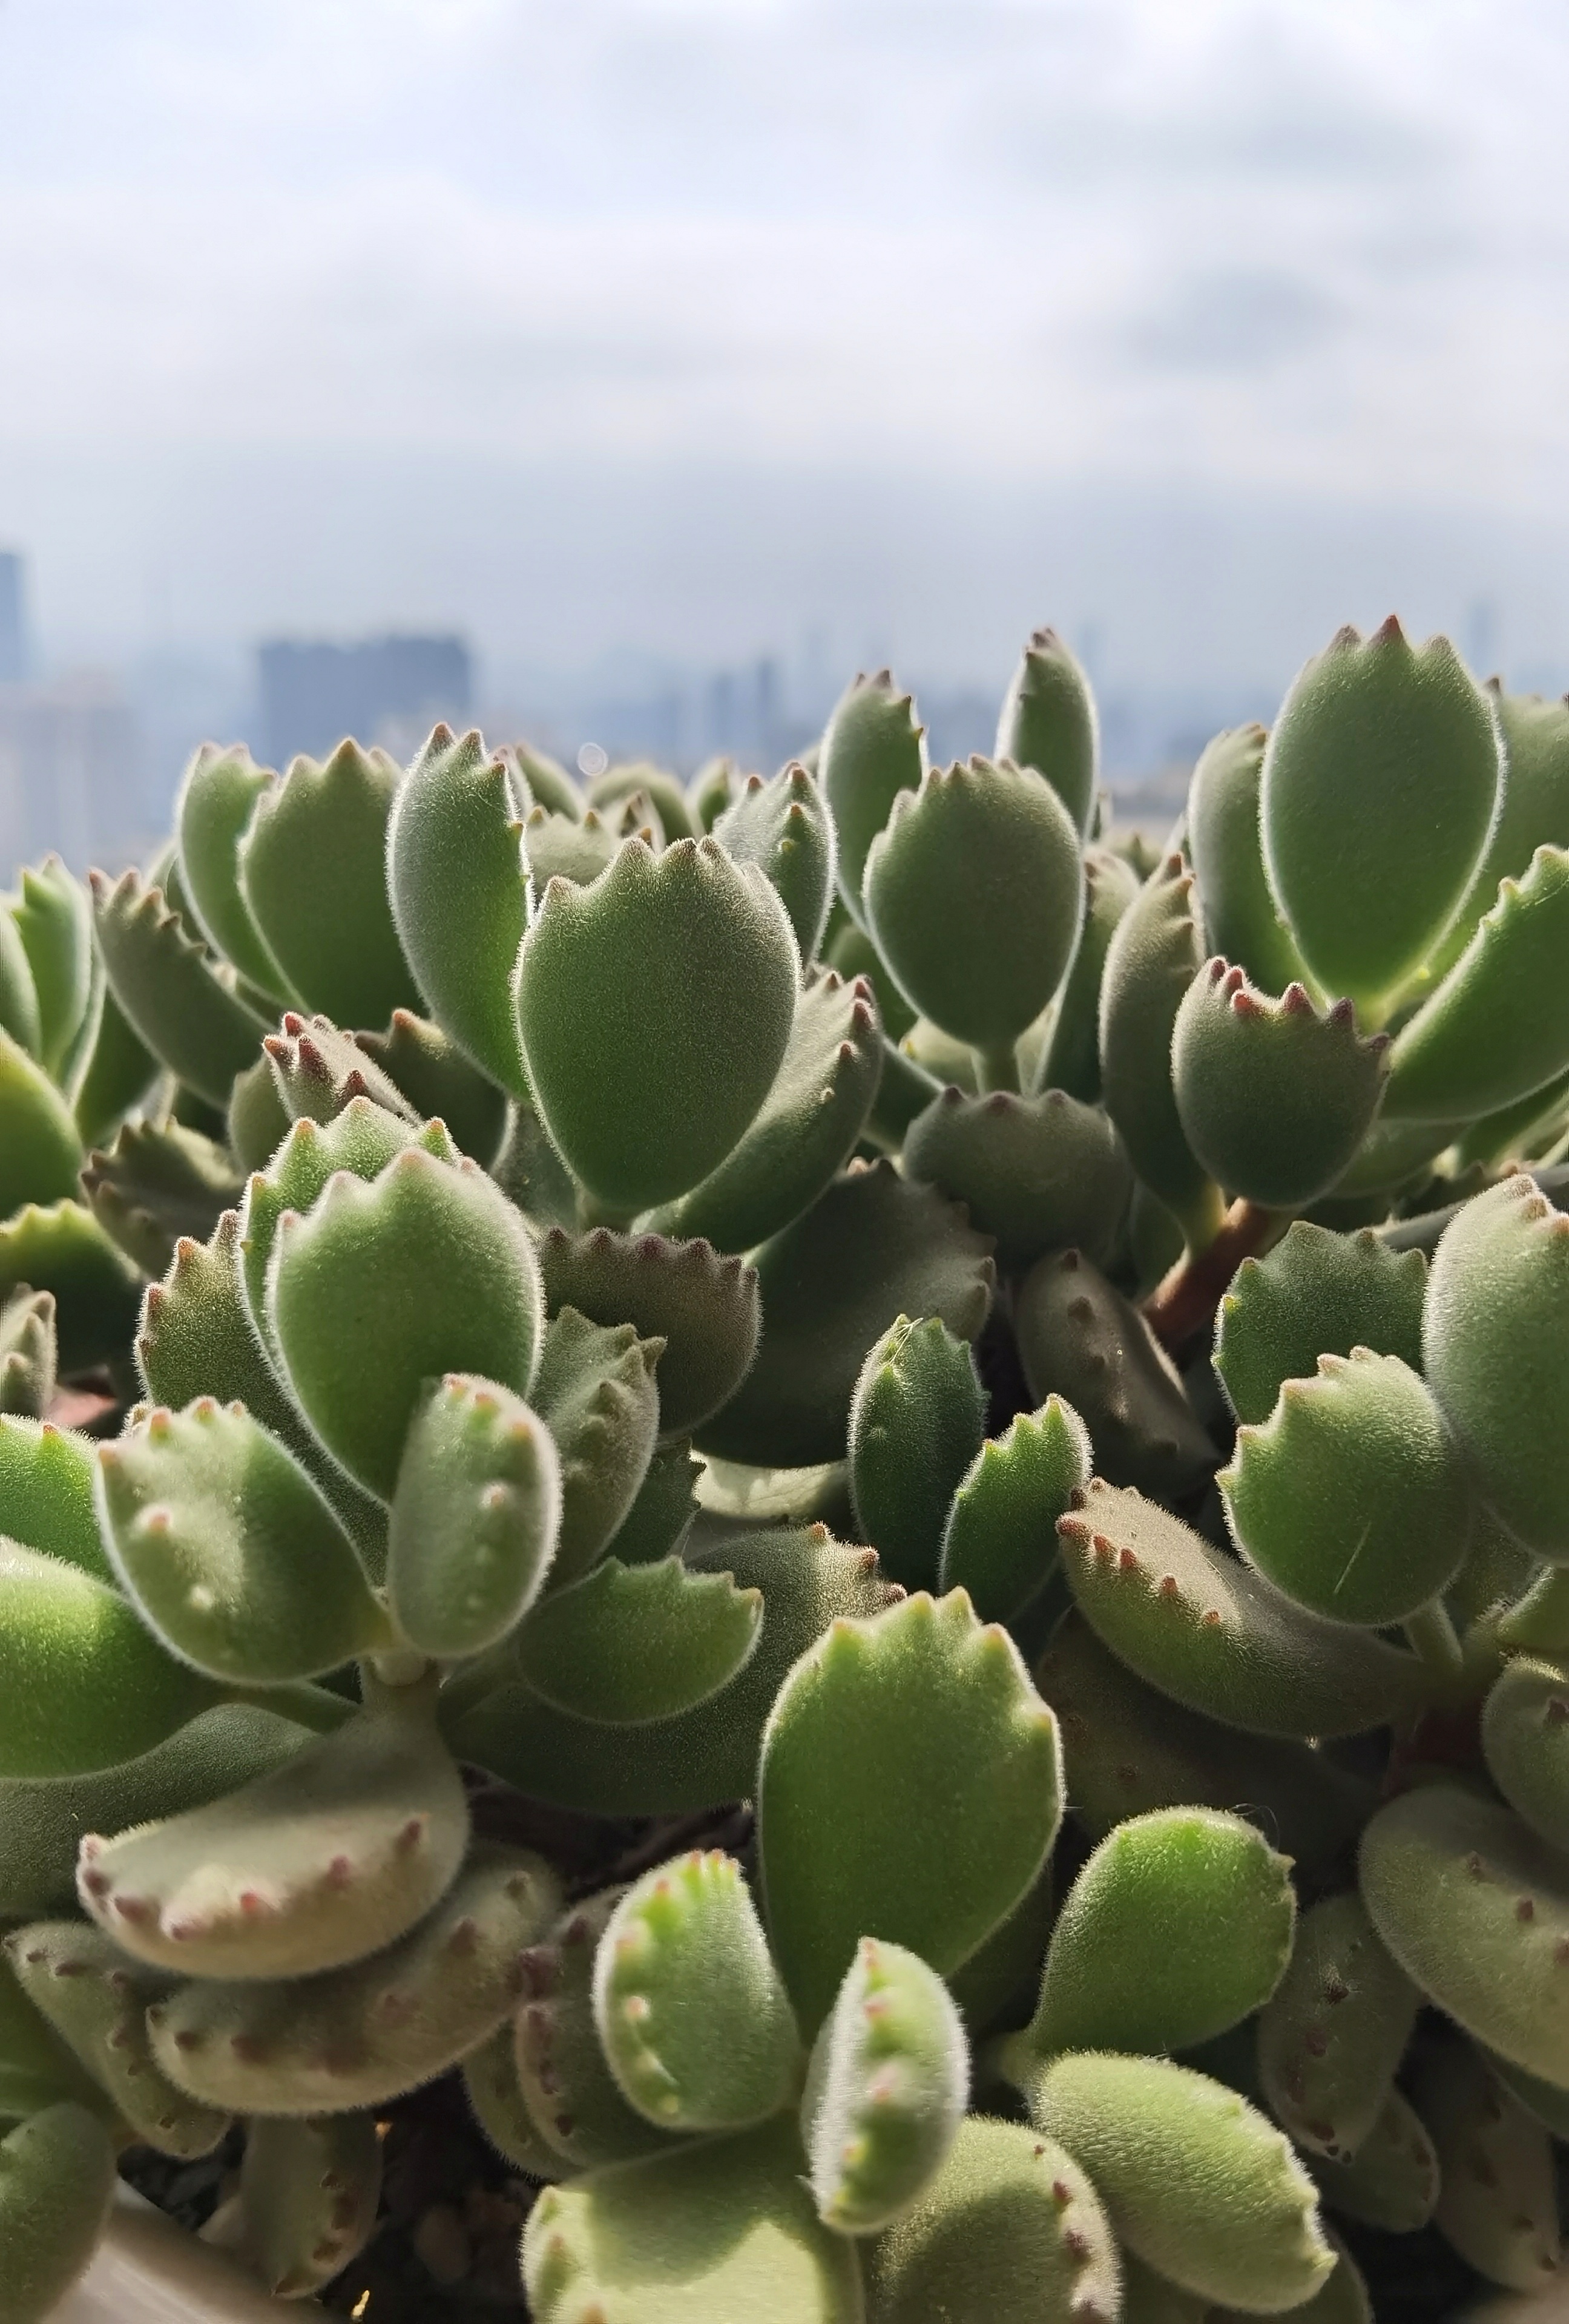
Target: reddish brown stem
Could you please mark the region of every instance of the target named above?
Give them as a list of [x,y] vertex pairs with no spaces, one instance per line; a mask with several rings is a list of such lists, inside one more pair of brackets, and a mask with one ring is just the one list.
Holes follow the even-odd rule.
[[1242,1259],[1255,1255],[1273,1240],[1287,1222],[1282,1213],[1240,1198],[1230,1206],[1219,1232],[1203,1251],[1184,1256],[1169,1271],[1145,1303],[1143,1314],[1157,1339],[1170,1351],[1177,1351],[1212,1321],[1217,1305]]

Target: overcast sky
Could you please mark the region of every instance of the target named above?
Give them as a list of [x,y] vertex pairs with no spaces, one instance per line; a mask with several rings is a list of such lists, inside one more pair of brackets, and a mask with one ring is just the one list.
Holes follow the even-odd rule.
[[806,634],[987,669],[1035,618],[1094,622],[1138,664],[1274,668],[1297,626],[1379,617],[1396,591],[1420,623],[1494,600],[1506,647],[1540,659],[1569,637],[1569,8],[1541,0],[0,0],[0,533],[31,550],[45,637],[107,648],[398,619],[465,622],[494,655],[584,657],[616,644],[706,658]]

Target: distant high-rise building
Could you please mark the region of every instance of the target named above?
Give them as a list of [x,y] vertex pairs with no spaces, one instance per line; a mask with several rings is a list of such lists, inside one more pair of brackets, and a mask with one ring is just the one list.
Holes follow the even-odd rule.
[[0,683],[17,683],[27,676],[27,659],[23,601],[23,560],[17,552],[0,550]]
[[367,744],[379,742],[401,757],[438,718],[456,724],[467,720],[473,693],[469,649],[460,637],[392,634],[349,645],[272,640],[259,648],[261,744],[266,759],[279,768],[299,752],[320,758],[347,734]]

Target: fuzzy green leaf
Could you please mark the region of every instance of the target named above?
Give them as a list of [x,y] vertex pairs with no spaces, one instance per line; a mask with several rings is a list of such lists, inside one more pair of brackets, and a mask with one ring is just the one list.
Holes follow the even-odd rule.
[[1210,1175],[1232,1194],[1272,1208],[1298,1209],[1324,1194],[1340,1179],[1374,1119],[1388,1069],[1387,1036],[1359,1039],[1351,1003],[1342,1001],[1320,1017],[1302,984],[1294,981],[1277,1002],[1252,987],[1242,969],[1214,956],[1195,978],[1177,1011],[1173,1035],[1172,1070],[1178,1113],[1187,1142]]
[[165,1274],[173,1259],[175,1244],[183,1236],[204,1241],[211,1235],[223,1211],[239,1202],[242,1184],[225,1148],[171,1119],[162,1123],[141,1121],[122,1125],[108,1152],[94,1152],[81,1174],[82,1192],[103,1229],[140,1268],[155,1278]]
[[734,864],[714,840],[680,841],[657,859],[641,840],[627,841],[606,872],[586,890],[560,881],[548,887],[522,946],[517,1004],[531,1080],[551,1139],[593,1198],[624,1217],[688,1192],[719,1165],[760,1110],[786,1054],[798,981],[798,956],[788,917],[776,893],[755,866]]
[[654,1449],[660,1416],[656,1371],[662,1350],[659,1340],[641,1340],[632,1323],[602,1327],[567,1305],[552,1317],[545,1331],[535,1389],[535,1402],[554,1442],[560,1463],[561,1508],[551,1584],[562,1588],[584,1575],[598,1558],[632,1506]]
[[240,2185],[244,2249],[269,2291],[280,2298],[302,2298],[337,2276],[370,2239],[376,2225],[382,2181],[383,2144],[375,2117],[368,2112],[301,2120],[257,2118],[247,2128]]
[[627,1565],[609,1555],[572,1588],[553,1593],[534,1611],[518,1642],[518,1673],[543,1701],[575,1717],[622,1726],[671,1719],[706,1702],[733,1681],[755,1650],[764,1611],[759,1589],[738,1590],[729,1573],[694,1572],[673,1555],[654,1563]]
[[260,798],[276,787],[279,779],[272,770],[256,766],[245,744],[227,748],[204,742],[188,763],[174,809],[180,882],[202,936],[258,990],[283,1003],[297,1003],[302,995],[292,989],[261,935],[240,884],[239,860],[242,841]]
[[820,2226],[799,2175],[799,2157],[792,2126],[781,2122],[724,2139],[694,2143],[645,2159],[610,2166],[539,2196],[523,2234],[523,2276],[531,2315],[542,2324],[735,2324],[743,2317],[780,2324],[863,2324],[863,2292],[853,2246]]
[[558,1904],[559,1884],[543,1860],[525,1851],[479,1844],[437,1908],[399,1941],[346,1966],[303,1981],[192,1980],[147,2013],[154,2054],[166,2073],[200,2099],[247,2114],[312,2116],[379,2106],[448,2070],[494,2033],[514,2006],[521,1985],[518,1953],[539,1933]]
[[1422,2048],[1410,2080],[1413,2101],[1434,2142],[1441,2175],[1434,2223],[1448,2243],[1491,2282],[1519,2292],[1540,2292],[1556,2282],[1561,2255],[1554,2155],[1548,2135],[1468,2044],[1452,2036]]
[[796,1666],[776,1702],[764,1735],[757,1796],[763,1886],[774,1948],[805,2026],[816,2034],[865,1934],[909,1946],[941,1974],[956,1968],[1017,1905],[1038,1877],[1060,1821],[1062,1796],[1056,1721],[1036,1694],[1007,1633],[980,1626],[962,1591],[937,1602],[922,1592],[869,1624],[840,1619]]
[[529,1087],[512,992],[527,912],[527,881],[521,853],[520,798],[504,757],[488,752],[477,730],[456,739],[448,727],[438,724],[401,784],[393,803],[387,842],[387,880],[393,921],[429,1014],[473,1062],[514,1097],[527,1098]]
[[1272,2111],[1299,2145],[1339,2161],[1354,2153],[1371,2132],[1388,2099],[1419,2007],[1418,1991],[1385,1949],[1356,1891],[1323,1897],[1303,1915],[1287,1974],[1263,2012],[1259,2024],[1259,2067],[1261,2085]]
[[401,1634],[423,1653],[449,1659],[480,1652],[510,1634],[541,1588],[556,1548],[562,1506],[560,1469],[551,1435],[523,1400],[489,1381],[454,1372],[433,1383],[410,1425],[400,1465],[389,1533],[388,1588],[391,1609]]
[[1190,2049],[1224,2032],[1263,2005],[1280,1981],[1291,1950],[1296,1904],[1288,1866],[1251,1823],[1212,1809],[1164,1809],[1131,1819],[1103,1840],[1075,1878],[1053,1932],[1035,2017],[1020,2043],[1038,2061],[1067,2050],[1167,2052]]
[[1140,891],[1138,877],[1122,858],[1103,848],[1090,848],[1084,858],[1084,907],[1078,948],[1056,1001],[1033,1080],[1036,1093],[1057,1088],[1081,1102],[1093,1103],[1101,1096],[1102,1080],[1099,1038],[1100,999],[1108,952],[1114,930]]
[[1029,1099],[1001,1092],[971,1098],[951,1084],[912,1121],[904,1141],[901,1162],[909,1176],[937,1185],[945,1194],[965,1204],[974,1227],[996,1238],[998,1265],[1010,1271],[1026,1268],[1049,1250],[1074,1245],[1099,1262],[1108,1257],[1122,1222],[1132,1185],[1131,1168],[1116,1131],[1104,1113],[1053,1088]]
[[7,1032],[0,1028],[0,1100],[6,1132],[0,1154],[0,1216],[26,1204],[48,1204],[74,1194],[84,1155],[72,1112],[62,1095],[42,1069]]
[[1095,2189],[1065,2148],[1019,2124],[971,2116],[963,2123],[937,2179],[913,2209],[867,2249],[870,2324],[1108,2324],[1127,2313],[1121,2304],[1121,2255]]
[[1357,1733],[1382,1723],[1422,1700],[1421,1665],[1375,1637],[1297,1609],[1241,1564],[1136,1491],[1117,1489],[1095,1479],[1082,1507],[1058,1523],[1065,1565],[1077,1605],[1104,1644],[1153,1686],[1223,1723],[1265,1735],[1321,1737]]
[[751,775],[736,798],[712,825],[713,835],[736,862],[754,862],[776,888],[789,917],[803,963],[817,956],[834,890],[836,846],[832,816],[816,781],[804,767],[795,761],[769,781]]
[[20,874],[21,897],[10,908],[27,960],[39,1009],[39,1060],[52,1076],[66,1084],[81,1042],[89,1036],[95,978],[91,905],[87,893],[58,857],[51,853],[38,868],[24,867]]
[[112,884],[99,873],[91,876],[97,932],[110,989],[134,1031],[180,1080],[215,1107],[226,1107],[235,1076],[253,1064],[267,1023],[242,1002],[212,964],[205,945],[191,937],[159,888],[147,884],[134,869]]
[[964,1588],[983,1620],[1009,1621],[1023,1610],[1043,1586],[1057,1558],[1057,1523],[1091,1478],[1092,1451],[1088,1432],[1071,1406],[1054,1395],[1038,1413],[1016,1415],[1001,1438],[984,1443],[959,1483],[947,1515],[942,1539],[940,1573],[942,1589]]
[[541,1237],[538,1255],[551,1315],[568,1306],[606,1328],[631,1323],[641,1339],[665,1342],[657,1370],[660,1433],[666,1439],[695,1429],[731,1397],[755,1357],[761,1318],[757,1274],[736,1256],[722,1258],[703,1240],[676,1242],[649,1232],[633,1238],[603,1227],[578,1236],[556,1226]]
[[1499,739],[1491,707],[1446,639],[1435,638],[1413,650],[1393,616],[1365,641],[1348,626],[1298,674],[1285,699],[1269,738],[1262,773],[1260,818],[1269,884],[1304,959],[1324,990],[1349,995],[1361,1010],[1378,1007],[1416,970],[1460,904],[1488,839],[1502,767]]
[[1529,1177],[1517,1174],[1466,1204],[1445,1231],[1434,1256],[1424,1318],[1424,1354],[1428,1382],[1467,1458],[1483,1499],[1513,1534],[1541,1557],[1569,1563],[1569,1219],[1554,1209]]
[[845,1164],[864,1129],[883,1067],[884,1050],[871,991],[862,979],[844,984],[832,969],[811,973],[797,1002],[789,1047],[772,1086],[754,1120],[724,1162],[687,1195],[650,1213],[645,1224],[674,1238],[703,1237],[724,1252],[750,1250],[788,1226],[808,1209]]
[[1181,1498],[1201,1483],[1215,1466],[1216,1451],[1182,1388],[1177,1373],[1138,1310],[1075,1249],[1048,1254],[1028,1275],[1015,1296],[1014,1327],[1028,1386],[1038,1403],[1057,1393],[1073,1406],[1090,1433],[1098,1472],[1110,1480],[1166,1498]]
[[1236,2092],[1166,2060],[1103,2054],[1061,2056],[1047,2069],[1031,2093],[1030,2110],[1039,2127],[1067,2148],[1093,2179],[1118,2237],[1145,2263],[1198,2296],[1265,2314],[1291,2310],[1309,2299],[1332,2271],[1335,2259],[1319,2227],[1314,2188],[1286,2138]]
[[[418,996],[394,927],[386,880],[387,825],[401,771],[387,753],[345,739],[325,761],[298,755],[281,778],[261,791],[238,848],[239,880],[247,908],[290,992],[341,1024],[380,1027],[398,1007],[413,1005]],[[263,984],[274,991],[280,983],[276,973]]]
[[1103,1099],[1140,1181],[1178,1218],[1190,1242],[1206,1243],[1219,1226],[1221,1213],[1218,1193],[1187,1142],[1177,1107],[1171,1070],[1172,1040],[1178,1010],[1204,961],[1191,872],[1176,853],[1167,856],[1121,918],[1109,943],[1101,986],[1099,1038]]
[[68,2102],[46,2107],[0,2139],[0,2242],[5,2253],[6,2299],[10,2324],[45,2324],[89,2260],[109,2211],[116,2178],[115,2149],[101,2122],[83,2107]]
[[1284,1380],[1312,1377],[1321,1353],[1348,1356],[1356,1345],[1400,1359],[1416,1372],[1421,1370],[1421,1323],[1427,1265],[1421,1251],[1391,1252],[1371,1229],[1346,1237],[1298,1219],[1264,1259],[1244,1259],[1217,1309],[1214,1366],[1239,1421],[1254,1425],[1269,1420]]
[[669,2149],[669,2136],[629,2104],[610,2068],[598,2032],[593,1992],[597,1948],[624,1890],[614,1887],[579,1901],[521,1955],[522,1997],[508,2033],[521,2101],[534,2132],[558,2161],[554,2176]]
[[1265,873],[1260,826],[1260,792],[1268,732],[1257,724],[1218,733],[1206,746],[1195,765],[1187,798],[1187,833],[1208,940],[1215,951],[1241,965],[1253,983],[1268,993],[1281,993],[1303,974],[1301,961],[1280,918]]
[[942,2166],[964,2117],[969,2086],[969,2059],[962,2019],[941,1978],[919,1957],[899,1946],[869,1938],[863,1941],[814,2046],[802,2107],[802,2133],[810,2165],[812,2190],[821,2218],[841,2233],[867,2236],[893,2223],[916,2202]]
[[1569,2089],[1569,1862],[1507,1808],[1450,1786],[1431,1785],[1399,1795],[1379,1810],[1364,1831],[1361,1853],[1361,1889],[1368,1912],[1386,1947],[1423,1993],[1491,2051]]
[[822,739],[817,774],[834,819],[838,843],[838,890],[854,920],[865,925],[863,882],[869,848],[886,825],[899,793],[918,788],[923,774],[922,729],[916,721],[911,696],[897,693],[891,673],[884,669],[872,677],[858,675],[836,705]]
[[946,770],[929,770],[917,792],[896,798],[887,826],[873,841],[865,862],[864,906],[879,950],[909,1003],[946,1032],[989,1056],[1008,1050],[1046,1006],[1063,980],[1077,943],[1084,899],[1077,828],[1048,781],[1032,770],[975,757]]
[[488,1168],[496,1159],[507,1129],[507,1103],[503,1091],[469,1062],[461,1049],[441,1028],[407,1009],[394,1010],[387,1032],[358,1031],[355,1043],[401,1094],[420,1120],[440,1119],[458,1148]]
[[392,1496],[407,1430],[425,1380],[453,1370],[475,1372],[527,1397],[533,1383],[543,1332],[543,1296],[533,1250],[519,1213],[472,1162],[453,1168],[416,1148],[399,1155],[372,1184],[338,1174],[307,1218],[289,1213],[281,1222],[267,1286],[271,1317],[293,1395],[318,1438],[357,1481],[387,1500]]
[[300,1976],[332,1969],[393,1941],[431,1908],[453,1882],[468,1840],[468,1819],[461,1779],[433,1729],[433,1682],[414,1687],[369,1691],[365,1708],[233,1794],[107,1839],[92,1833],[83,1838],[77,1884],[82,1904],[129,1953],[156,1968],[226,1979]]
[[1555,1664],[1520,1658],[1509,1663],[1488,1693],[1481,1718],[1481,1745],[1488,1769],[1506,1800],[1546,1842],[1560,1849],[1569,1849],[1569,1676]]
[[1037,771],[1051,785],[1080,835],[1087,829],[1094,802],[1099,761],[1099,723],[1088,677],[1071,650],[1050,628],[1032,632],[1012,677],[1000,715],[995,746],[996,756]]
[[313,1677],[391,1642],[385,1617],[371,1592],[351,1544],[325,1499],[284,1446],[242,1407],[203,1397],[176,1416],[162,1406],[98,1452],[97,1510],[105,1543],[134,1604],[171,1651],[215,1678],[254,1686]]
[[1433,1398],[1417,1374],[1398,1358],[1358,1348],[1348,1357],[1322,1355],[1315,1378],[1285,1381],[1269,1421],[1239,1428],[1232,1462],[1216,1478],[1232,1534],[1250,1563],[1296,1602],[1334,1620],[1377,1628],[1409,1618],[1447,1588],[1463,1560],[1471,1528],[1471,1506],[1464,1470]]
[[970,1348],[934,1315],[915,1323],[902,1315],[869,1350],[852,1398],[849,1425],[850,1488],[860,1536],[875,1545],[886,1573],[907,1588],[933,1587],[937,1579],[945,1527],[955,1490],[980,1452],[984,1436],[985,1397]]
[[1506,878],[1458,961],[1426,1002],[1402,1028],[1392,1051],[1385,1106],[1389,1116],[1445,1122],[1491,1112],[1544,1088],[1569,1066],[1569,1012],[1562,1000],[1569,969],[1569,850],[1541,847],[1521,879]]
[[689,1854],[648,1872],[618,1903],[595,1953],[594,2013],[606,2059],[627,2100],[653,2124],[672,2132],[739,2129],[779,2112],[797,2095],[803,2061],[795,2021],[738,1862],[717,1850]]
[[169,1655],[119,1593],[90,1575],[30,1549],[0,1540],[0,1697],[6,1708],[0,1728],[0,1775],[26,1777],[74,1775],[112,1765],[150,1749],[215,1700],[216,1687],[197,1672]]

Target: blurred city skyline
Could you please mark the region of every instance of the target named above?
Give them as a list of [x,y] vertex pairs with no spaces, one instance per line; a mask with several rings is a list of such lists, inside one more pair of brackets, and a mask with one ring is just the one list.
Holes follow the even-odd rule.
[[1263,713],[1343,620],[1444,629],[1517,687],[1569,684],[1569,562],[1556,513],[1569,488],[1569,316],[1564,299],[1569,16],[1538,0],[280,0],[217,12],[194,0],[2,0],[0,77],[11,100],[0,173],[0,542],[26,553],[36,677],[116,672],[141,724],[152,798],[192,738],[254,717],[259,644],[459,635],[475,655],[476,707],[541,728],[557,745],[695,749],[713,737],[715,689],[762,682],[795,720],[816,718],[855,669],[888,662],[967,741],[1033,625],[1051,622],[1084,653],[1103,696],[1112,770],[1152,774],[1214,725]]

